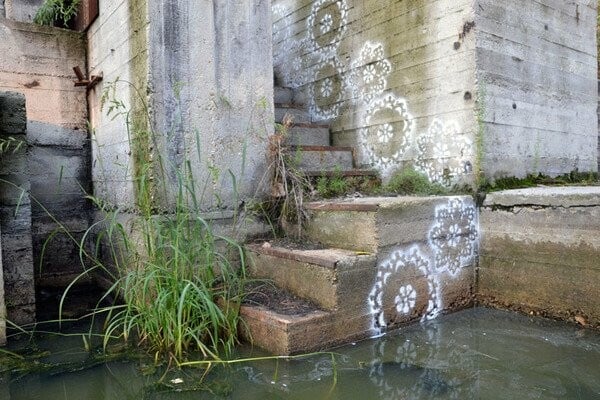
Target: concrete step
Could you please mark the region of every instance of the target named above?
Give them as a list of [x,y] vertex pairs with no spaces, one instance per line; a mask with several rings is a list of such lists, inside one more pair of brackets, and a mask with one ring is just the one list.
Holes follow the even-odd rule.
[[312,177],[319,177],[323,176],[328,177],[344,177],[342,178],[355,177],[378,178],[380,174],[376,171],[363,169],[350,169],[352,170],[336,171],[337,170],[329,171],[321,171],[313,170],[315,171],[306,170],[302,172],[307,176]]
[[349,147],[319,146],[289,146],[287,150],[296,166],[299,170],[306,171],[344,171],[354,169],[354,161],[353,148]]
[[358,314],[353,315],[336,312],[329,312],[316,309],[296,314],[290,314],[282,313],[265,306],[244,304],[240,309],[241,325],[241,336],[247,341],[276,355],[288,355],[301,354],[329,349],[347,343],[371,337],[373,333],[371,326],[372,316],[365,310]]
[[308,299],[319,307],[326,310],[358,310],[364,307],[364,299],[356,296],[357,292],[366,295],[372,286],[376,261],[374,255],[359,255],[353,251],[334,249],[307,250],[291,249],[270,245],[269,241],[263,244],[251,244],[245,246],[251,277],[271,280],[278,286],[301,298]]
[[275,115],[275,122],[280,124],[284,122],[284,117],[288,116],[291,118],[291,122],[295,124],[305,124],[313,122],[308,112],[304,107],[292,104],[288,104],[276,103],[274,111]]
[[[310,215],[305,232],[309,240],[333,247],[379,254],[391,247],[419,243],[427,245],[434,239],[430,231],[435,224],[455,223],[454,229],[458,230],[458,239],[472,236],[476,227],[476,208],[471,196],[448,197],[442,196],[420,197],[400,196],[398,197],[380,197],[347,199],[307,203],[305,207]],[[437,216],[438,212],[444,215]]]
[[297,124],[293,124],[288,130],[286,138],[286,144],[289,145],[302,146],[300,145],[309,146],[330,146],[330,133],[328,125],[324,125],[308,123],[299,123]]
[[275,86],[274,89],[274,102],[277,104],[289,104],[293,103],[294,92],[291,88],[287,88]]
[[247,246],[251,275],[271,280],[277,285],[317,304],[311,309],[298,315],[282,316],[276,309],[243,307],[242,316],[257,345],[280,354],[286,354],[319,350],[360,338],[377,335],[418,320],[427,321],[441,314],[473,305],[475,264],[477,260],[479,232],[476,208],[471,196],[448,197],[409,197],[363,198],[310,203],[306,207],[310,214],[305,233],[312,242],[320,242],[333,248],[320,250],[303,250],[259,245]]

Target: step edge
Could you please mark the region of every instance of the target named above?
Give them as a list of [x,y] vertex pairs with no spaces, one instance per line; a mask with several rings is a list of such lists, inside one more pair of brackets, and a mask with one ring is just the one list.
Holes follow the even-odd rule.
[[292,145],[288,146],[285,146],[285,149],[289,151],[317,152],[348,152],[353,153],[354,149],[353,147],[341,146],[325,146],[303,145]]
[[378,177],[378,171],[367,170],[353,169],[352,170],[338,171],[319,171],[315,170],[311,171],[302,171],[303,174],[308,176],[317,177],[323,176],[328,177],[335,177],[339,176],[344,177],[366,176],[371,177]]
[[347,254],[335,258],[335,260],[330,259],[326,259],[317,255],[307,254],[302,254],[303,250],[288,249],[284,247],[277,246],[269,247],[264,247],[260,244],[248,244],[244,246],[249,250],[256,253],[285,259],[287,260],[301,262],[315,265],[331,269],[335,269],[339,262],[360,256],[355,254],[350,250],[346,250],[338,248],[334,248],[330,247],[322,250],[324,251],[329,250],[339,251]]
[[305,204],[304,207],[305,209],[313,211],[346,211],[369,212],[377,212],[380,208],[380,203],[374,204],[346,203],[324,202],[311,202]]

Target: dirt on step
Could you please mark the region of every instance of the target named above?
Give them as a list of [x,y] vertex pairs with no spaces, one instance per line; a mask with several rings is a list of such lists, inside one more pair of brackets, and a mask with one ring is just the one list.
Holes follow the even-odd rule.
[[246,290],[247,294],[244,300],[244,304],[251,305],[255,305],[263,306],[277,313],[290,316],[302,316],[319,309],[318,307],[309,301],[300,298],[284,290],[277,287],[270,283],[254,283],[246,285]]

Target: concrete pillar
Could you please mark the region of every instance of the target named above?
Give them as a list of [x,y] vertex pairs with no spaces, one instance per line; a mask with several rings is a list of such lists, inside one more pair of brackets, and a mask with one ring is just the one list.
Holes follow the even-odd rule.
[[[29,323],[35,321],[35,294],[32,246],[30,190],[27,147],[26,143],[20,147],[18,151],[8,151],[0,156],[0,224],[2,228],[0,239],[2,243],[2,259],[5,288],[5,299],[8,319],[18,324]],[[18,141],[26,142],[26,124],[25,98],[21,93],[0,92],[0,138],[13,138]]]

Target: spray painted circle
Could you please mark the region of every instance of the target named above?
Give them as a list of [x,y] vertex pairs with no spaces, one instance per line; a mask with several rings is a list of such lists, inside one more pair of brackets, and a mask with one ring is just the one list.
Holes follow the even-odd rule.
[[313,4],[310,15],[307,20],[307,25],[310,43],[313,51],[333,51],[339,46],[339,42],[345,32],[347,25],[347,18],[348,8],[345,0],[318,0]]
[[341,103],[345,89],[345,83],[343,79],[343,66],[337,57],[332,56],[317,64],[315,72],[313,82],[310,86],[310,103],[309,108],[312,116],[317,120],[324,120],[336,118],[339,114]]
[[405,152],[409,148],[414,124],[412,116],[408,112],[407,102],[391,94],[388,94],[371,102],[365,114],[364,119],[365,126],[359,132],[359,139],[361,148],[369,164],[377,168],[382,172],[401,163]]
[[406,250],[397,250],[385,261],[378,266],[376,281],[368,297],[368,302],[373,318],[373,329],[376,334],[381,334],[389,327],[408,320],[412,317],[419,317],[423,320],[431,319],[438,315],[441,308],[437,276],[433,273],[431,262],[422,253],[418,246],[414,246]]

